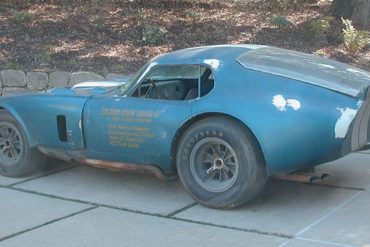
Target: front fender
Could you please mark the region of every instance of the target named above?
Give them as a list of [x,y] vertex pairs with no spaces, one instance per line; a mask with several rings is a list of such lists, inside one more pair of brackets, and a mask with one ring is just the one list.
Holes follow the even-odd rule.
[[23,129],[31,147],[39,145],[69,149],[84,149],[84,144],[83,135],[81,122],[82,110],[86,101],[89,96],[73,95],[56,95],[45,93],[39,93],[35,94],[27,94],[8,97],[4,97],[0,99],[0,107],[6,110],[13,115]]
[[11,114],[16,120],[21,127],[27,139],[30,146],[31,147],[33,147],[37,145],[37,142],[32,138],[26,125],[23,120],[18,113],[13,107],[8,104],[1,102],[0,104],[0,108],[1,110],[5,110]]

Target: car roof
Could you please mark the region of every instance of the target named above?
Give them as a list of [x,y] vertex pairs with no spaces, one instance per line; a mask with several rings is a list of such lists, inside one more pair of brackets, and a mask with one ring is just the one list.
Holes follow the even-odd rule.
[[368,86],[370,86],[370,73],[361,69],[353,67],[349,65],[315,55],[273,47],[265,47],[242,54],[237,60],[240,64],[246,68],[289,78],[308,83],[333,90],[345,94],[355,97],[365,92]]
[[179,50],[157,56],[151,62],[159,65],[182,64],[207,64],[222,73],[223,71],[217,68],[222,64],[239,63],[241,68],[249,69],[284,77],[304,82],[339,92],[354,97],[359,97],[365,93],[367,87],[370,86],[370,73],[348,65],[325,58],[309,54],[273,47],[260,45],[247,44],[243,45],[219,45],[198,47]]
[[216,60],[220,61],[224,63],[230,61],[235,61],[238,57],[246,52],[259,48],[264,47],[260,45],[216,45],[212,46],[207,46],[191,48],[183,49],[171,52],[157,56],[151,61],[160,64],[200,64],[207,60]]

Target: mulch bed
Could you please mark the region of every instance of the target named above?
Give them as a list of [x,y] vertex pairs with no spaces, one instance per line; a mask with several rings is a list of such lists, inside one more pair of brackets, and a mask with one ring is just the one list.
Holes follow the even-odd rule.
[[[132,73],[151,58],[158,54],[178,49],[196,46],[231,43],[247,43],[264,44],[322,55],[363,68],[370,71],[370,51],[363,51],[356,54],[348,54],[342,45],[340,20],[334,20],[326,37],[318,39],[308,38],[303,35],[301,26],[306,20],[330,15],[330,6],[309,4],[287,14],[287,19],[294,24],[286,28],[279,28],[273,25],[269,19],[274,13],[260,1],[215,1],[181,1],[167,0],[155,1],[133,0],[121,1],[93,0],[86,4],[70,1],[44,1],[50,3],[32,4],[22,6],[0,3],[0,69],[46,70],[51,71],[56,69],[70,71],[85,70],[98,72],[103,74],[108,72],[125,73]],[[145,25],[162,26],[168,31],[164,39],[154,44],[150,44],[142,40]],[[25,17],[21,13],[28,13]]]

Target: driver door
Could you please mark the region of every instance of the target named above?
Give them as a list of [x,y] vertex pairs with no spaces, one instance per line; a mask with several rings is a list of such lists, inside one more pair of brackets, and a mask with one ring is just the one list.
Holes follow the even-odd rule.
[[84,128],[85,138],[89,159],[95,159],[117,161],[139,164],[158,164],[162,166],[171,166],[170,158],[172,141],[177,131],[192,115],[192,107],[194,100],[199,95],[188,96],[189,92],[199,91],[199,66],[189,65],[179,66],[162,66],[158,68],[154,68],[139,82],[134,86],[129,97],[110,94],[93,97],[87,102],[84,112]]

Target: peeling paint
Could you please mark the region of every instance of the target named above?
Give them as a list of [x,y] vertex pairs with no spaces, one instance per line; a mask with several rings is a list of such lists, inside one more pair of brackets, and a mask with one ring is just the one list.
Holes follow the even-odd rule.
[[205,59],[203,62],[206,64],[210,65],[213,69],[217,70],[219,67],[221,63],[221,61],[217,59]]
[[301,104],[298,100],[294,99],[287,99],[287,106],[289,106],[293,108],[293,109],[297,111],[298,110],[301,108]]
[[335,69],[335,67],[331,65],[327,64],[319,63],[318,65],[322,67],[322,68]]
[[340,118],[337,121],[335,125],[335,138],[345,138],[349,128],[352,121],[356,115],[358,110],[352,109],[348,107],[344,109],[342,108],[337,108],[338,112],[339,110],[341,114]]
[[287,109],[287,107],[291,107],[292,109],[296,111],[300,109],[301,107],[301,102],[296,99],[285,99],[284,96],[280,95],[275,95],[272,100],[272,104],[280,111],[286,111]]
[[287,103],[285,99],[282,95],[278,95],[274,96],[272,101],[273,105],[275,105],[279,111],[285,111],[286,109],[286,103]]

